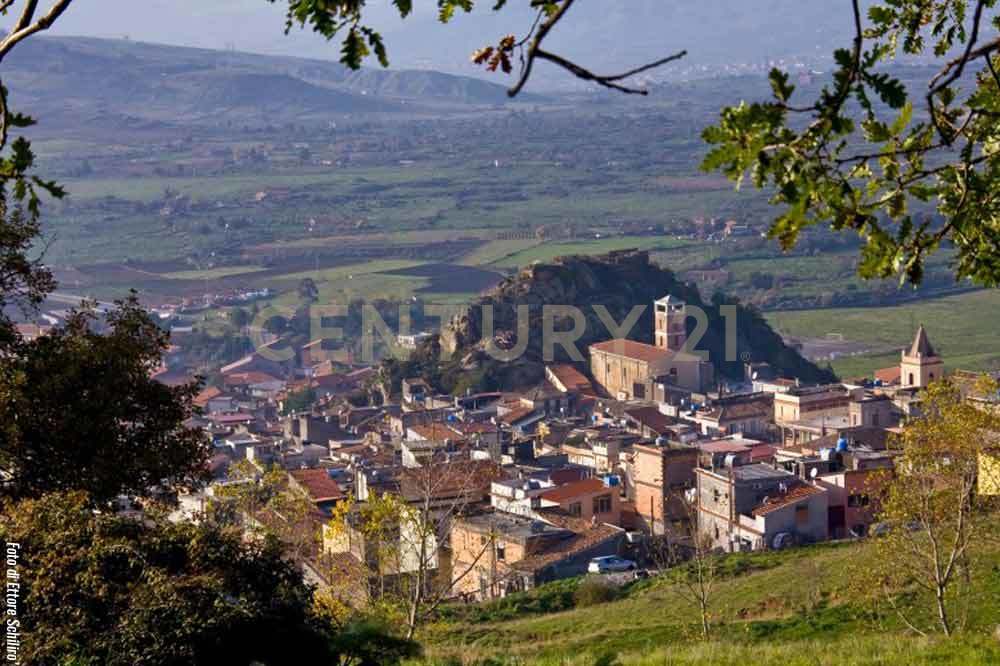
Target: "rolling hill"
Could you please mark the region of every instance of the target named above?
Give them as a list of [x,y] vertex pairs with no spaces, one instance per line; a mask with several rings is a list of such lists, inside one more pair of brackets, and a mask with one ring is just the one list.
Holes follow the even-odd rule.
[[69,37],[43,37],[24,43],[5,60],[2,74],[16,107],[45,118],[48,125],[60,119],[66,125],[94,115],[116,114],[147,121],[181,122],[209,118],[215,120],[228,115],[244,119],[292,120],[299,117],[333,114],[418,112],[422,107],[463,107],[504,103],[507,99],[503,85],[438,72],[367,69],[352,71],[335,62],[177,47],[121,40]]

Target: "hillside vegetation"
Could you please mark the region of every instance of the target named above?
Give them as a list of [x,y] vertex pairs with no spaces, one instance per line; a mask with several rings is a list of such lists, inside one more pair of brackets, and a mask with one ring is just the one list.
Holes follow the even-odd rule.
[[[714,593],[713,639],[705,643],[698,638],[697,611],[682,598],[668,574],[632,584],[614,602],[575,608],[573,589],[580,581],[562,581],[485,605],[452,608],[423,638],[426,664],[619,664],[626,665],[696,664],[988,664],[1000,662],[1000,640],[993,635],[1000,617],[1000,551],[992,549],[982,554],[977,575],[984,583],[970,599],[966,629],[954,639],[924,638],[908,633],[886,607],[881,612],[863,600],[865,591],[856,587],[857,562],[864,561],[869,542],[809,546],[792,551],[728,555]],[[909,594],[900,594],[900,603],[910,607],[924,600]]]
[[[616,322],[623,322],[635,306],[647,306],[627,337],[641,342],[652,343],[653,301],[669,294],[705,311],[708,326],[700,340],[694,340],[695,319],[688,317],[688,330],[693,350],[706,352],[719,373],[729,377],[741,377],[745,361],[769,361],[783,376],[795,376],[807,381],[832,380],[833,374],[807,361],[786,345],[755,310],[736,305],[735,352],[729,359],[726,355],[726,322],[722,306],[736,304],[720,293],[709,302],[703,301],[697,289],[678,280],[672,271],[651,263],[647,252],[626,250],[598,256],[565,256],[545,263],[537,262],[505,280],[442,328],[441,347],[462,368],[458,386],[442,385],[448,390],[526,387],[541,380],[544,370],[543,305],[574,306],[585,316],[585,329],[576,344],[583,351],[588,345],[614,337],[592,306],[603,305]],[[492,305],[495,319],[494,333],[517,331],[517,307],[528,306],[530,335],[524,355],[510,362],[495,360],[484,351],[483,305]],[[554,345],[554,361],[588,363],[582,351],[580,359],[573,359],[560,345]],[[569,321],[556,321],[555,330],[570,330]]]

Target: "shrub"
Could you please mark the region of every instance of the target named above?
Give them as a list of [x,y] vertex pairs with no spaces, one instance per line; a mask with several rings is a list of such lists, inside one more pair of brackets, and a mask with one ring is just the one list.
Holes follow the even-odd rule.
[[596,605],[612,601],[618,596],[618,590],[610,585],[594,578],[589,578],[581,582],[574,593],[574,600],[577,606],[584,607]]

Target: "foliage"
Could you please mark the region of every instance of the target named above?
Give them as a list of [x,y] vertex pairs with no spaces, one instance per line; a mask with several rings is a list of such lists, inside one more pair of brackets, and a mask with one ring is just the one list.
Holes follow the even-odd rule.
[[306,388],[299,391],[291,393],[284,400],[282,406],[282,412],[286,415],[311,409],[317,397],[314,389],[310,388]]
[[311,592],[274,540],[243,540],[239,531],[207,524],[174,523],[152,513],[143,521],[94,512],[88,507],[93,501],[83,493],[54,494],[4,506],[0,525],[5,541],[21,543],[21,624],[32,629],[23,633],[21,655],[25,664],[98,663],[109,666],[128,665],[288,663],[289,649],[304,663],[329,663],[334,657],[328,637],[310,615]]
[[283,545],[286,555],[295,561],[301,561],[314,551],[320,537],[313,518],[316,509],[309,497],[289,486],[288,471],[274,465],[262,473],[249,461],[244,459],[231,464],[228,473],[229,483],[218,487],[215,501],[209,504],[208,517],[222,524],[242,525],[247,532],[266,538],[272,538]]
[[512,593],[501,598],[475,604],[449,604],[440,606],[436,615],[441,619],[458,624],[499,622],[535,615],[553,613],[571,609],[576,605],[575,593],[581,581],[577,578],[571,578],[546,583],[528,591]]
[[332,643],[333,649],[339,654],[344,655],[340,663],[344,666],[383,666],[400,663],[404,659],[411,659],[420,655],[420,645],[415,641],[395,635],[390,628],[383,624],[362,618],[348,623],[338,631]]
[[581,607],[593,606],[613,601],[617,596],[617,591],[615,587],[608,583],[596,578],[587,578],[579,584],[574,593],[573,597],[576,606]]
[[[1000,466],[983,463],[994,453],[996,432],[1000,432],[1000,417],[988,407],[973,402],[958,383],[937,381],[923,391],[920,406],[921,416],[907,423],[897,442],[901,452],[890,478],[874,479],[871,494],[878,491],[879,515],[889,533],[877,538],[863,578],[915,632],[925,633],[935,626],[947,636],[957,629],[971,594],[982,584],[974,576],[973,562],[986,540],[996,539],[997,496],[985,494],[986,490],[1000,488]],[[925,594],[930,601],[925,608],[918,604],[906,611],[899,609],[898,591]],[[984,379],[978,386],[963,387],[973,395],[996,397],[997,383]]]
[[[616,601],[593,607],[556,606],[542,614],[521,612],[520,608],[535,608],[535,593],[551,598],[559,593],[547,585],[503,600],[475,606],[449,606],[451,614],[423,634],[427,663],[447,663],[448,657],[460,660],[456,663],[494,663],[589,666],[599,654],[615,650],[623,664],[701,663],[752,664],[831,664],[993,663],[1000,655],[1000,646],[993,637],[1000,600],[1000,548],[992,542],[972,564],[982,590],[975,598],[965,630],[956,638],[913,636],[894,614],[873,615],[853,584],[860,568],[870,562],[873,539],[853,542],[821,544],[787,550],[722,555],[716,585],[711,638],[706,642],[696,628],[697,616],[688,603],[678,603],[677,580],[668,572],[627,587]],[[558,581],[561,589],[573,589],[575,580]],[[518,609],[503,613],[506,604],[518,604]],[[900,602],[908,608],[912,600],[907,597]]]
[[[471,58],[474,64],[485,66],[490,71],[500,71],[509,75],[513,70],[512,61],[516,58],[520,63],[520,79],[507,91],[510,97],[516,96],[530,77],[535,60],[545,60],[569,72],[578,78],[626,93],[647,94],[646,89],[627,87],[622,80],[682,58],[687,54],[682,51],[617,75],[599,75],[562,56],[542,48],[544,40],[569,11],[575,0],[530,0],[530,6],[536,13],[536,19],[519,39],[510,33],[500,37],[495,46],[489,45],[475,51]],[[366,0],[289,0],[286,15],[286,32],[297,24],[303,27],[307,25],[328,39],[343,35],[340,62],[353,69],[359,68],[364,59],[373,53],[383,67],[388,66],[387,50],[380,34],[362,22],[362,16],[367,4]],[[438,18],[443,24],[449,22],[458,10],[470,12],[476,0],[437,0]],[[413,11],[413,0],[392,0],[402,19]],[[499,11],[508,4],[508,0],[494,0],[492,11]]]
[[[795,106],[791,100],[795,89],[787,73],[774,68],[769,75],[774,98],[768,102],[736,105],[723,109],[719,123],[705,130],[704,139],[714,146],[703,162],[703,169],[720,171],[738,183],[748,176],[755,187],[772,189],[772,202],[784,209],[769,231],[786,249],[794,245],[803,229],[826,222],[837,231],[854,231],[865,241],[858,270],[864,278],[898,276],[915,284],[921,281],[927,256],[946,245],[955,248],[954,275],[988,286],[1000,285],[1000,266],[996,259],[1000,237],[1000,155],[997,150],[1000,128],[996,121],[1000,105],[1000,84],[995,61],[1000,40],[978,41],[988,22],[1000,27],[1000,17],[988,17],[993,0],[895,0],[872,5],[865,26],[858,0],[852,2],[855,31],[853,47],[836,51],[833,80],[813,103]],[[921,118],[915,118],[915,100],[900,81],[878,68],[901,52],[911,57],[931,52],[942,64],[930,83]],[[975,62],[979,70],[971,81],[960,79]],[[957,83],[970,83],[971,92],[960,96]],[[973,15],[968,17],[968,4],[974,4]],[[962,55],[946,60],[956,49]]]
[[36,497],[48,491],[78,489],[87,491],[91,500],[103,504],[122,494],[144,495],[154,486],[174,488],[191,486],[203,480],[210,446],[201,431],[183,423],[196,412],[192,400],[199,390],[200,381],[171,388],[151,377],[168,345],[168,337],[140,306],[134,294],[106,314],[104,332],[100,332],[97,314],[92,310],[75,311],[64,324],[31,342],[18,343],[16,353],[4,359],[0,371],[0,419],[9,425],[0,434],[0,466],[12,474],[4,493],[14,497]]

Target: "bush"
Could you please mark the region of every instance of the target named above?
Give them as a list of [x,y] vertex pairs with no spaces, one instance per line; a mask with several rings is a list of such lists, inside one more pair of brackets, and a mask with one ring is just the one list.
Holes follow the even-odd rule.
[[573,594],[575,603],[578,607],[584,607],[596,605],[613,601],[618,595],[618,590],[605,582],[593,578],[589,578],[582,581]]

